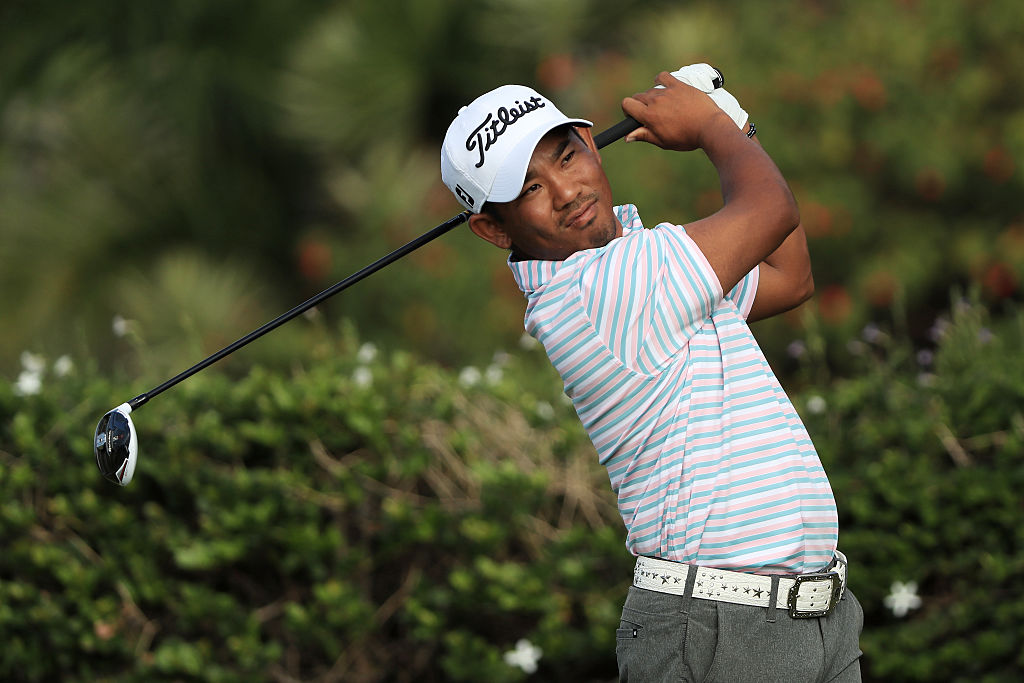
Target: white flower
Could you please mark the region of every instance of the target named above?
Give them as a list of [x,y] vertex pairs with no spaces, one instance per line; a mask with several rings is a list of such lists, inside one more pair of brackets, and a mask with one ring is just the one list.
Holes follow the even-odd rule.
[[41,374],[45,369],[45,360],[43,356],[25,351],[21,355],[20,359],[23,368],[26,372],[34,374]]
[[917,594],[917,583],[912,581],[905,583],[897,581],[891,585],[890,594],[884,598],[884,605],[890,609],[896,617],[902,617],[906,615],[909,610],[919,608],[923,602]]
[[498,365],[492,363],[485,371],[484,376],[487,383],[491,385],[494,385],[501,381],[503,374],[502,368]]
[[875,322],[869,322],[863,329],[861,335],[864,340],[870,343],[876,343],[882,340],[885,335]]
[[355,384],[361,388],[365,388],[371,385],[373,380],[372,372],[369,368],[362,366],[356,368],[352,375],[352,379]]
[[806,352],[806,344],[801,340],[795,340],[787,346],[787,354],[791,357],[796,359],[802,357]]
[[55,375],[59,377],[63,377],[70,373],[73,369],[73,362],[69,355],[63,355],[54,362],[53,369]]
[[130,322],[120,315],[118,313],[112,320],[112,330],[115,336],[120,337],[124,337],[128,332]]
[[807,400],[806,405],[809,412],[813,414],[820,414],[826,411],[827,404],[824,398],[818,395],[812,395]]
[[41,386],[41,375],[25,369],[19,376],[15,386],[15,393],[21,396],[29,396],[39,393]]
[[376,357],[378,352],[376,346],[371,343],[363,343],[359,349],[356,356],[358,362],[365,365],[373,361]]
[[531,350],[537,347],[539,343],[536,339],[529,334],[524,332],[519,340],[519,344],[520,348],[527,350]]
[[554,410],[550,403],[543,401],[538,401],[535,407],[536,412],[539,417],[545,420],[549,420],[553,418],[555,414]]
[[42,375],[45,370],[46,364],[44,357],[40,355],[24,351],[20,357],[23,370],[19,375],[14,388],[15,393],[21,396],[28,396],[36,394],[41,390],[42,382]]
[[934,342],[937,342],[945,336],[950,327],[950,322],[946,319],[941,317],[936,319],[927,332],[929,339]]
[[467,366],[460,372],[458,382],[465,387],[471,387],[479,383],[481,379],[481,372],[475,367],[471,366]]
[[994,335],[990,329],[984,327],[979,329],[977,337],[979,342],[983,345],[987,344],[994,339]]
[[864,354],[867,349],[866,344],[859,340],[850,340],[847,344],[847,350],[852,355],[859,356]]
[[934,357],[933,352],[927,349],[922,349],[917,352],[916,357],[918,363],[922,366],[929,366],[933,363]]
[[492,357],[492,364],[500,367],[504,367],[510,361],[511,357],[507,352],[501,351],[496,351]]
[[925,387],[931,387],[935,385],[936,377],[934,373],[923,372],[918,374],[917,378],[917,382],[920,386]]
[[524,639],[520,639],[516,644],[515,649],[505,652],[503,656],[505,663],[510,666],[518,667],[528,674],[536,673],[537,667],[537,663],[542,655],[541,649]]

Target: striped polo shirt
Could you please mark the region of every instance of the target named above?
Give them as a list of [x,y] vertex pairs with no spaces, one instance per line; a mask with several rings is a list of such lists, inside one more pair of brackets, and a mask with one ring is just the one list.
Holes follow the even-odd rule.
[[706,258],[681,226],[664,223],[645,230],[634,205],[614,207],[624,234],[603,247],[579,251],[563,261],[508,261],[516,280],[528,299],[525,329],[543,345],[607,471],[627,533],[626,545],[631,553],[711,567],[758,573],[804,573],[818,570],[832,559],[838,536],[837,512],[830,485],[808,434],[746,324],[759,281],[756,267],[726,295]]

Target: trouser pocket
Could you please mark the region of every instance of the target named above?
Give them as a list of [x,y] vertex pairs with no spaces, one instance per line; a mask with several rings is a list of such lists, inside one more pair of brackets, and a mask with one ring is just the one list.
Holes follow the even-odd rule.
[[619,680],[636,682],[678,681],[683,680],[682,665],[682,651],[685,634],[685,614],[660,615],[644,613],[625,607],[623,611],[620,623],[616,633],[616,655],[619,672]]

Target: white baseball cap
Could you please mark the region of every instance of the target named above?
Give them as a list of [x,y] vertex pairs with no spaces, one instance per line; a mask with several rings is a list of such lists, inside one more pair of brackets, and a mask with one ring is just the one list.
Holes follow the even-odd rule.
[[533,152],[537,144],[546,133],[563,124],[593,126],[590,121],[566,117],[553,103],[529,87],[518,85],[505,85],[484,94],[462,108],[448,129],[441,150],[441,179],[465,208],[473,212],[480,212],[485,201],[507,202],[516,198],[520,193]]

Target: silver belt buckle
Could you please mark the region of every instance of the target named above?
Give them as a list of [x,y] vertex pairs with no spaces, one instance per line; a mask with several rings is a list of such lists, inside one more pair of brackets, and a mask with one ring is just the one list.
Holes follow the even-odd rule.
[[[841,598],[842,588],[842,579],[836,571],[826,573],[798,575],[794,577],[794,584],[789,590],[787,604],[790,616],[795,619],[814,618],[828,615]],[[810,611],[802,611],[797,608],[797,599],[800,587],[804,583],[815,583],[824,581],[832,582],[832,588],[828,605],[824,610]]]

